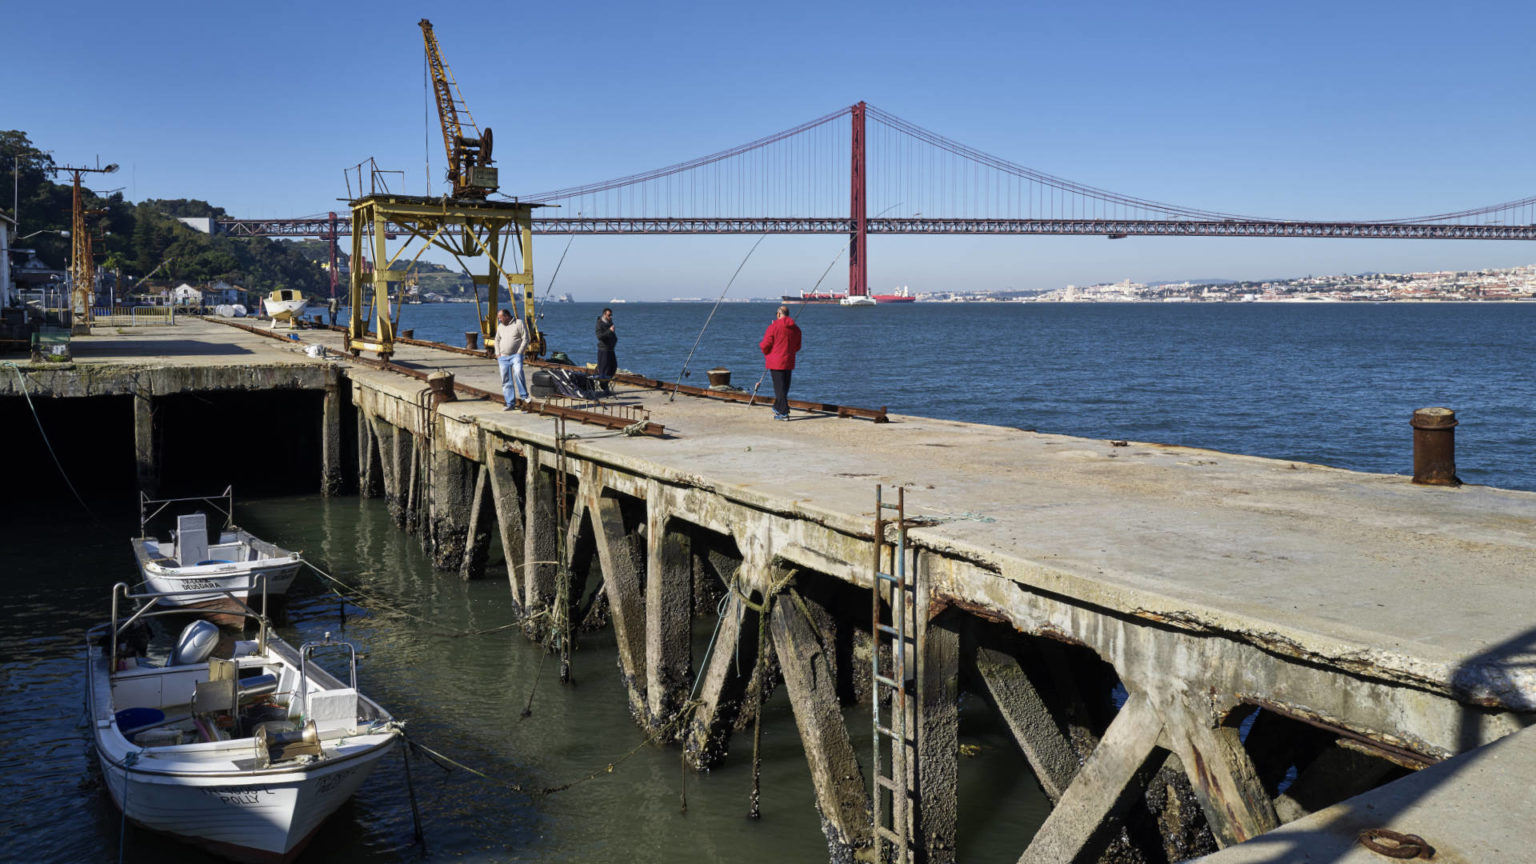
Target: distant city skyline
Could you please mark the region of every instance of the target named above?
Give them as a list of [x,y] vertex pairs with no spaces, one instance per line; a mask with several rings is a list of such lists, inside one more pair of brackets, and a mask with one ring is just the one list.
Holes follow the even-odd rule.
[[[633,174],[739,145],[862,100],[977,149],[1055,176],[1141,198],[1276,219],[1405,219],[1536,195],[1536,169],[1526,153],[1536,121],[1525,107],[1536,78],[1523,45],[1536,20],[1527,4],[1297,3],[1274,9],[1205,2],[1166,7],[1111,2],[1073,9],[980,2],[938,13],[921,4],[851,5],[789,2],[771,7],[598,3],[431,13],[443,52],[477,121],[494,129],[504,191],[523,194]],[[8,8],[9,56],[20,78],[0,96],[0,128],[19,128],[61,162],[117,161],[124,170],[95,185],[132,198],[202,198],[244,217],[298,217],[344,207],[343,169],[371,156],[386,168],[404,170],[403,191],[420,195],[442,170],[442,142],[425,86],[418,6],[398,2],[188,7],[152,1],[134,7],[91,0],[73,4],[67,26],[50,7]],[[1219,278],[1250,281],[1332,273],[1475,269],[1530,264],[1536,255],[1516,241],[1381,241],[1285,239],[881,236],[869,241],[869,282],[877,290],[907,284],[915,291],[1055,289],[1067,284]],[[556,293],[643,299],[719,295],[756,237],[577,237],[555,283]],[[847,240],[830,236],[772,236],[742,270],[731,296],[771,296],[810,289]],[[536,241],[535,274],[542,293],[567,240],[548,236]],[[846,255],[822,289],[846,286]],[[1475,84],[1451,70],[1476,68]]]

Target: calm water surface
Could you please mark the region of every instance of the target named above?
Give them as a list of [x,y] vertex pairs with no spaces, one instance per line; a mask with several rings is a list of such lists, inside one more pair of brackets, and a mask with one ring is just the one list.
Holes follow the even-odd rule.
[[[1458,410],[1458,471],[1469,482],[1536,491],[1535,304],[1299,305],[910,305],[860,309],[809,306],[798,312],[806,336],[793,391],[798,397],[1083,436],[1174,443],[1379,472],[1411,470],[1411,412],[1442,404]],[[583,635],[572,686],[561,686],[542,652],[511,630],[458,638],[450,634],[501,627],[512,619],[505,582],[496,578],[468,584],[432,570],[416,539],[393,528],[381,501],[300,496],[237,502],[241,523],[338,575],[352,601],[343,601],[316,579],[301,579],[279,632],[295,644],[331,631],[358,644],[363,689],[402,719],[415,739],[495,777],[533,787],[555,786],[598,772],[597,778],[535,802],[492,782],[411,760],[426,846],[415,845],[403,758],[387,758],[362,792],[321,830],[307,860],[774,862],[824,860],[825,854],[797,732],[782,692],[771,702],[764,730],[763,821],[747,821],[750,737],[740,736],[726,765],[707,775],[687,774],[687,814],[677,748],[645,746],[608,774],[604,769],[643,741],[627,712],[609,631]],[[106,614],[109,585],[136,579],[127,540],[138,528],[130,501],[92,501],[98,522],[71,506],[7,516],[0,525],[7,563],[0,577],[7,615],[0,619],[0,773],[0,832],[14,861],[118,861],[121,821],[100,785],[82,718],[83,630]],[[961,858],[967,861],[1014,861],[1046,808],[1007,734],[969,697],[962,710],[962,741],[981,749],[961,764]],[[710,312],[710,304],[615,304],[620,366],[655,377],[676,379]],[[736,385],[751,388],[762,366],[755,342],[773,315],[768,304],[724,304],[699,341],[690,384],[715,364],[732,368]],[[599,304],[549,304],[543,322],[553,347],[582,362],[596,359],[592,328]],[[472,306],[408,306],[401,325],[457,345],[473,323]],[[186,847],[130,827],[122,835],[122,861],[203,860]],[[868,755],[868,713],[857,707],[847,713],[860,755]],[[714,621],[697,621],[695,658],[701,657]],[[518,718],[532,691],[533,715]]]

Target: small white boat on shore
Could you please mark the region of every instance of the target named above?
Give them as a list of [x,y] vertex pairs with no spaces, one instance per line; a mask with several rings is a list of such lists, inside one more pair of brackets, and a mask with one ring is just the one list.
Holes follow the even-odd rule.
[[[209,537],[206,513],[198,512],[177,516],[177,527],[168,540],[149,537],[146,528],[148,522],[172,504],[198,502],[215,506],[232,522],[232,489],[226,488],[223,495],[212,498],[152,499],[141,495],[141,534],[130,542],[147,589],[171,595],[161,605],[181,607],[189,611],[238,609],[230,600],[247,601],[259,575],[270,595],[282,597],[293,582],[303,562],[300,554],[260,539],[233,524]],[[242,615],[210,616],[220,623],[235,625],[242,623]]]
[[302,292],[291,289],[280,289],[272,291],[263,301],[266,313],[272,319],[274,329],[279,321],[287,321],[291,327],[297,327],[302,321],[302,315],[309,302]]
[[[177,599],[157,592],[133,593],[122,582],[113,587],[111,620],[87,631],[87,706],[95,751],[109,794],[126,819],[241,861],[288,861],[298,855],[322,823],[361,786],[401,733],[387,711],[357,691],[355,652],[349,644],[326,639],[294,648],[268,631],[266,616],[245,610],[259,622],[256,640],[234,642],[230,658],[210,657],[218,629],[205,620],[191,623],[164,665],[147,665],[129,646],[133,629],[150,616],[165,614],[164,603]],[[351,679],[345,685],[310,659],[318,648],[350,655]],[[143,604],[130,618],[119,618],[121,600]]]

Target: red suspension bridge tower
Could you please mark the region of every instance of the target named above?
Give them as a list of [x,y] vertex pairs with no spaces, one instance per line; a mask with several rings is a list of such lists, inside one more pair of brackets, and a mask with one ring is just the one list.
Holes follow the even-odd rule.
[[864,296],[868,294],[866,247],[867,240],[865,118],[866,103],[862,100],[851,108],[852,123],[851,140],[851,189],[850,198],[852,231],[850,235],[848,296]]

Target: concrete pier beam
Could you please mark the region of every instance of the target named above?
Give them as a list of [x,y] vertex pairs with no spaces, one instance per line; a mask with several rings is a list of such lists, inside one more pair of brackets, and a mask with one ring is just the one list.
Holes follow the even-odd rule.
[[343,471],[342,422],[342,383],[339,368],[331,368],[327,374],[321,418],[322,467],[321,474],[321,494],[326,497],[337,496],[345,490],[345,479]]
[[133,422],[137,480],[140,491],[152,497],[158,495],[160,474],[159,455],[159,430],[155,422],[155,402],[152,394],[149,390],[141,388],[134,391],[133,408]]
[[646,695],[647,683],[645,598],[642,567],[625,525],[621,504],[617,498],[602,493],[594,482],[583,486],[588,512],[592,514],[594,537],[612,624],[615,631],[619,665],[628,696],[631,710],[637,720],[645,721],[648,716]]
[[[685,524],[670,519],[664,491],[653,482],[648,490],[647,511],[647,558],[645,596],[647,702],[651,727],[658,730],[671,724],[683,706],[693,683],[691,647],[692,577],[692,555],[689,535]],[[682,729],[673,729],[668,740],[681,737]]]
[[696,698],[698,702],[689,723],[684,743],[689,761],[699,770],[707,770],[722,761],[727,753],[732,728],[740,711],[752,670],[756,664],[758,615],[746,607],[740,595],[733,591],[729,596],[715,635],[713,649],[704,669]]
[[955,614],[934,615],[931,592],[919,591],[917,597],[917,673],[915,781],[919,805],[914,814],[914,841],[925,864],[951,864],[955,861],[958,812],[958,791],[960,634],[955,624]]
[[466,581],[482,578],[485,574],[490,542],[490,523],[495,519],[490,480],[490,469],[483,464],[473,469],[476,477],[470,503],[469,515],[465,535],[465,547],[459,568],[460,577]]
[[428,510],[426,515],[428,545],[432,553],[434,566],[441,570],[459,571],[464,561],[478,477],[477,465],[445,447],[434,446],[429,456],[432,462],[430,486],[427,490]]
[[414,446],[410,433],[378,417],[371,417],[370,421],[379,454],[385,500],[392,520],[397,526],[406,527]]
[[525,632],[532,638],[538,638],[545,632],[544,619],[535,616],[551,607],[555,596],[555,584],[558,548],[558,511],[555,499],[555,485],[552,473],[541,464],[538,451],[530,449],[527,465],[524,538],[523,587],[524,610],[526,615]]
[[488,473],[494,510],[506,563],[507,575],[511,596],[521,610],[526,608],[522,570],[525,559],[525,513],[516,478],[514,459],[511,452],[487,446]]
[[1110,831],[1142,791],[1134,781],[1155,757],[1164,725],[1150,700],[1143,694],[1132,694],[1110,725],[1103,738],[1087,759],[1019,860],[1019,864],[1055,864],[1093,860],[1110,839]]
[[383,488],[383,480],[378,439],[374,433],[374,420],[359,407],[357,423],[358,489],[360,497],[369,498],[381,497]]
[[1273,804],[1263,787],[1239,738],[1239,729],[1223,725],[1212,726],[1189,709],[1187,699],[1180,698],[1165,707],[1164,712],[1168,739],[1173,752],[1180,758],[1218,844],[1224,848],[1257,836],[1280,825]]
[[769,627],[815,787],[817,805],[832,862],[853,862],[856,851],[870,846],[872,839],[871,809],[867,789],[841,714],[834,678],[825,651],[808,620],[788,594],[777,599],[769,617]]
[[1047,798],[1054,804],[1060,800],[1078,770],[1078,758],[1069,740],[1063,735],[1039,691],[1014,656],[993,648],[978,646],[969,655],[985,696],[1009,728]]

